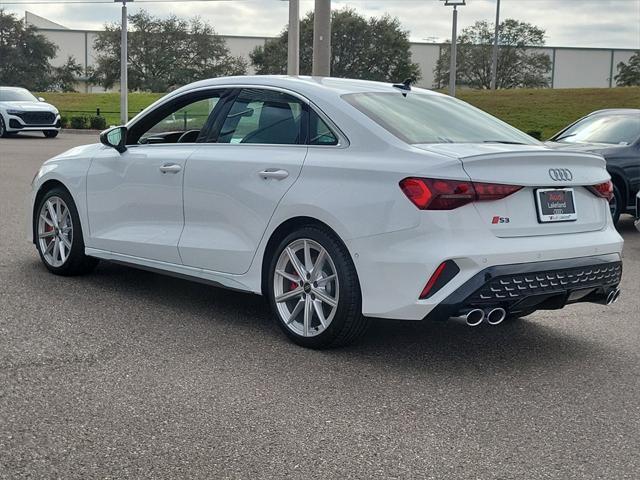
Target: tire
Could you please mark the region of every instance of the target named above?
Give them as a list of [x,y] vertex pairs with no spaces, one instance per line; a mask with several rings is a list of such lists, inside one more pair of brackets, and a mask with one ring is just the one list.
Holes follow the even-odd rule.
[[[268,270],[268,297],[271,308],[281,329],[295,343],[306,348],[321,349],[342,346],[352,343],[365,332],[368,322],[361,314],[361,293],[356,271],[348,251],[339,239],[326,229],[316,226],[305,226],[286,236],[276,248]],[[294,266],[291,253],[298,259],[298,268]],[[321,254],[324,249],[323,260],[317,261]],[[283,295],[289,295],[289,300],[283,300]],[[308,263],[304,260],[308,250]],[[305,322],[305,315],[309,315],[309,321]],[[302,280],[299,269],[306,279]],[[325,318],[322,322],[320,315]]]
[[4,138],[9,137],[9,133],[7,132],[5,123],[3,118],[1,114],[0,117],[0,138]]
[[[79,216],[73,199],[67,190],[58,186],[47,191],[39,200],[34,211],[33,229],[36,246],[42,261],[47,269],[54,274],[65,276],[70,276],[84,274],[93,270],[98,263],[98,259],[86,256],[84,252],[85,246]],[[52,220],[50,207],[56,215],[60,214],[62,221]]]
[[615,226],[618,222],[621,214],[625,206],[625,203],[620,190],[614,182],[613,186],[613,190],[614,196],[610,204],[612,219]]
[[56,138],[59,132],[55,130],[46,130],[42,132],[46,138]]

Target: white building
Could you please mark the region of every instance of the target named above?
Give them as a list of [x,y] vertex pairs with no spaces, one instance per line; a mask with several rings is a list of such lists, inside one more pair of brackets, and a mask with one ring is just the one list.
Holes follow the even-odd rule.
[[[546,47],[537,49],[548,53],[552,61],[551,88],[613,87],[616,83],[613,79],[617,72],[616,66],[620,62],[627,62],[636,50],[631,49],[582,48],[580,47]],[[70,55],[86,68],[94,65],[96,60],[93,45],[98,31],[69,29],[30,12],[25,12],[25,22],[34,26],[46,37],[58,47],[57,55],[52,63],[56,66],[63,64]],[[423,76],[419,82],[420,86],[430,88],[434,86],[433,72],[444,44],[432,43],[419,43],[413,42],[411,46],[413,61],[419,64]],[[244,57],[249,64],[249,73],[253,73],[249,60],[249,54],[257,45],[262,45],[271,37],[239,36],[224,35],[225,39],[232,55]],[[85,91],[91,92],[103,91],[100,87],[83,84]]]

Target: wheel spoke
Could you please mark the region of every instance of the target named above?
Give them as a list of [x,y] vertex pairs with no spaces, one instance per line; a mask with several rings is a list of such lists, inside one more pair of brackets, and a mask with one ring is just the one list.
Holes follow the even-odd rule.
[[313,306],[316,314],[319,319],[320,323],[322,324],[323,328],[327,328],[326,320],[322,307],[322,302],[318,300],[314,300],[316,301],[313,301]]
[[46,254],[50,252],[55,245],[55,239],[52,239],[47,246],[44,253]]
[[279,296],[275,298],[276,303],[281,303],[296,297],[302,295],[303,291],[302,287],[298,287],[290,291],[286,292]]
[[46,224],[47,225],[51,227],[54,227],[52,220],[48,219],[45,214],[41,214],[40,217]]
[[312,302],[311,297],[307,295],[305,299],[304,322],[304,336],[309,336],[309,331],[312,319],[313,313],[312,306]]
[[305,269],[307,273],[311,272],[313,268],[313,261],[312,263],[310,248],[308,240],[304,240],[304,257]]
[[60,199],[57,199],[56,202],[55,207],[56,205],[56,216],[58,225],[59,227],[62,222],[62,218],[63,218],[62,212],[62,208]]
[[58,238],[54,238],[54,246],[52,254],[53,260],[55,262],[57,261],[60,253],[60,249],[59,247],[60,243]]
[[63,264],[66,259],[66,247],[64,243],[64,242],[59,240],[59,245],[60,259]]
[[305,269],[299,260],[297,256],[290,247],[287,247],[286,251],[291,263],[301,279],[306,279],[306,273]]
[[321,289],[317,289],[315,287],[312,291],[316,297],[322,301],[323,302],[331,306],[331,307],[335,307],[337,305],[337,301],[333,298],[327,295],[325,291]]
[[39,234],[39,238],[49,238],[55,235],[55,232],[52,230],[50,231],[43,232]]
[[300,278],[293,275],[283,270],[276,270],[276,273],[281,276],[293,282],[298,283],[300,280]]
[[71,241],[67,238],[64,236],[62,236],[62,243],[64,244],[68,251],[72,250],[71,249]]
[[291,324],[295,319],[305,305],[307,300],[300,298],[298,302],[294,308],[286,322],[287,324]]
[[335,279],[337,275],[333,274],[319,279],[318,278],[316,282],[319,287],[324,286],[329,282]]
[[322,272],[322,267],[324,263],[326,256],[326,251],[323,247],[318,254],[315,264],[313,266],[311,273],[311,278],[312,280],[316,280],[321,272]]
[[57,216],[52,203],[50,199],[45,204],[50,216],[52,223],[53,221],[53,226],[57,226],[58,225]]

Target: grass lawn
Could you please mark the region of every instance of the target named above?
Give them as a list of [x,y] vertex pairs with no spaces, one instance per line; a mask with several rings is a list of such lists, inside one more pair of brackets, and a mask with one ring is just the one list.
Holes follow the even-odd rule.
[[[524,131],[540,131],[544,140],[548,138],[563,127],[590,112],[598,109],[623,107],[640,108],[640,87],[620,88],[572,89],[528,89],[506,90],[495,92],[486,91],[458,90],[458,97],[490,113]],[[45,99],[56,106],[67,117],[84,114],[95,115],[96,108],[100,108],[102,114],[110,125],[119,123],[119,93],[88,94],[74,93],[50,93],[46,92],[41,94]],[[129,97],[129,113],[131,117],[163,95],[152,93],[131,93]]]

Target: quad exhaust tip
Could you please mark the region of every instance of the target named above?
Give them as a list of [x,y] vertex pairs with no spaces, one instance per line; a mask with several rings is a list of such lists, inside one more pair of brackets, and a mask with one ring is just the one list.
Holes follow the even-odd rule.
[[619,298],[621,291],[619,288],[615,288],[617,289],[613,290],[607,295],[606,300],[606,305],[608,306],[614,304]]
[[502,323],[505,319],[507,314],[505,308],[495,308],[491,310],[486,314],[487,323],[494,326]]
[[483,321],[485,317],[485,312],[481,309],[477,308],[470,311],[466,314],[465,319],[467,325],[472,327],[479,326]]

